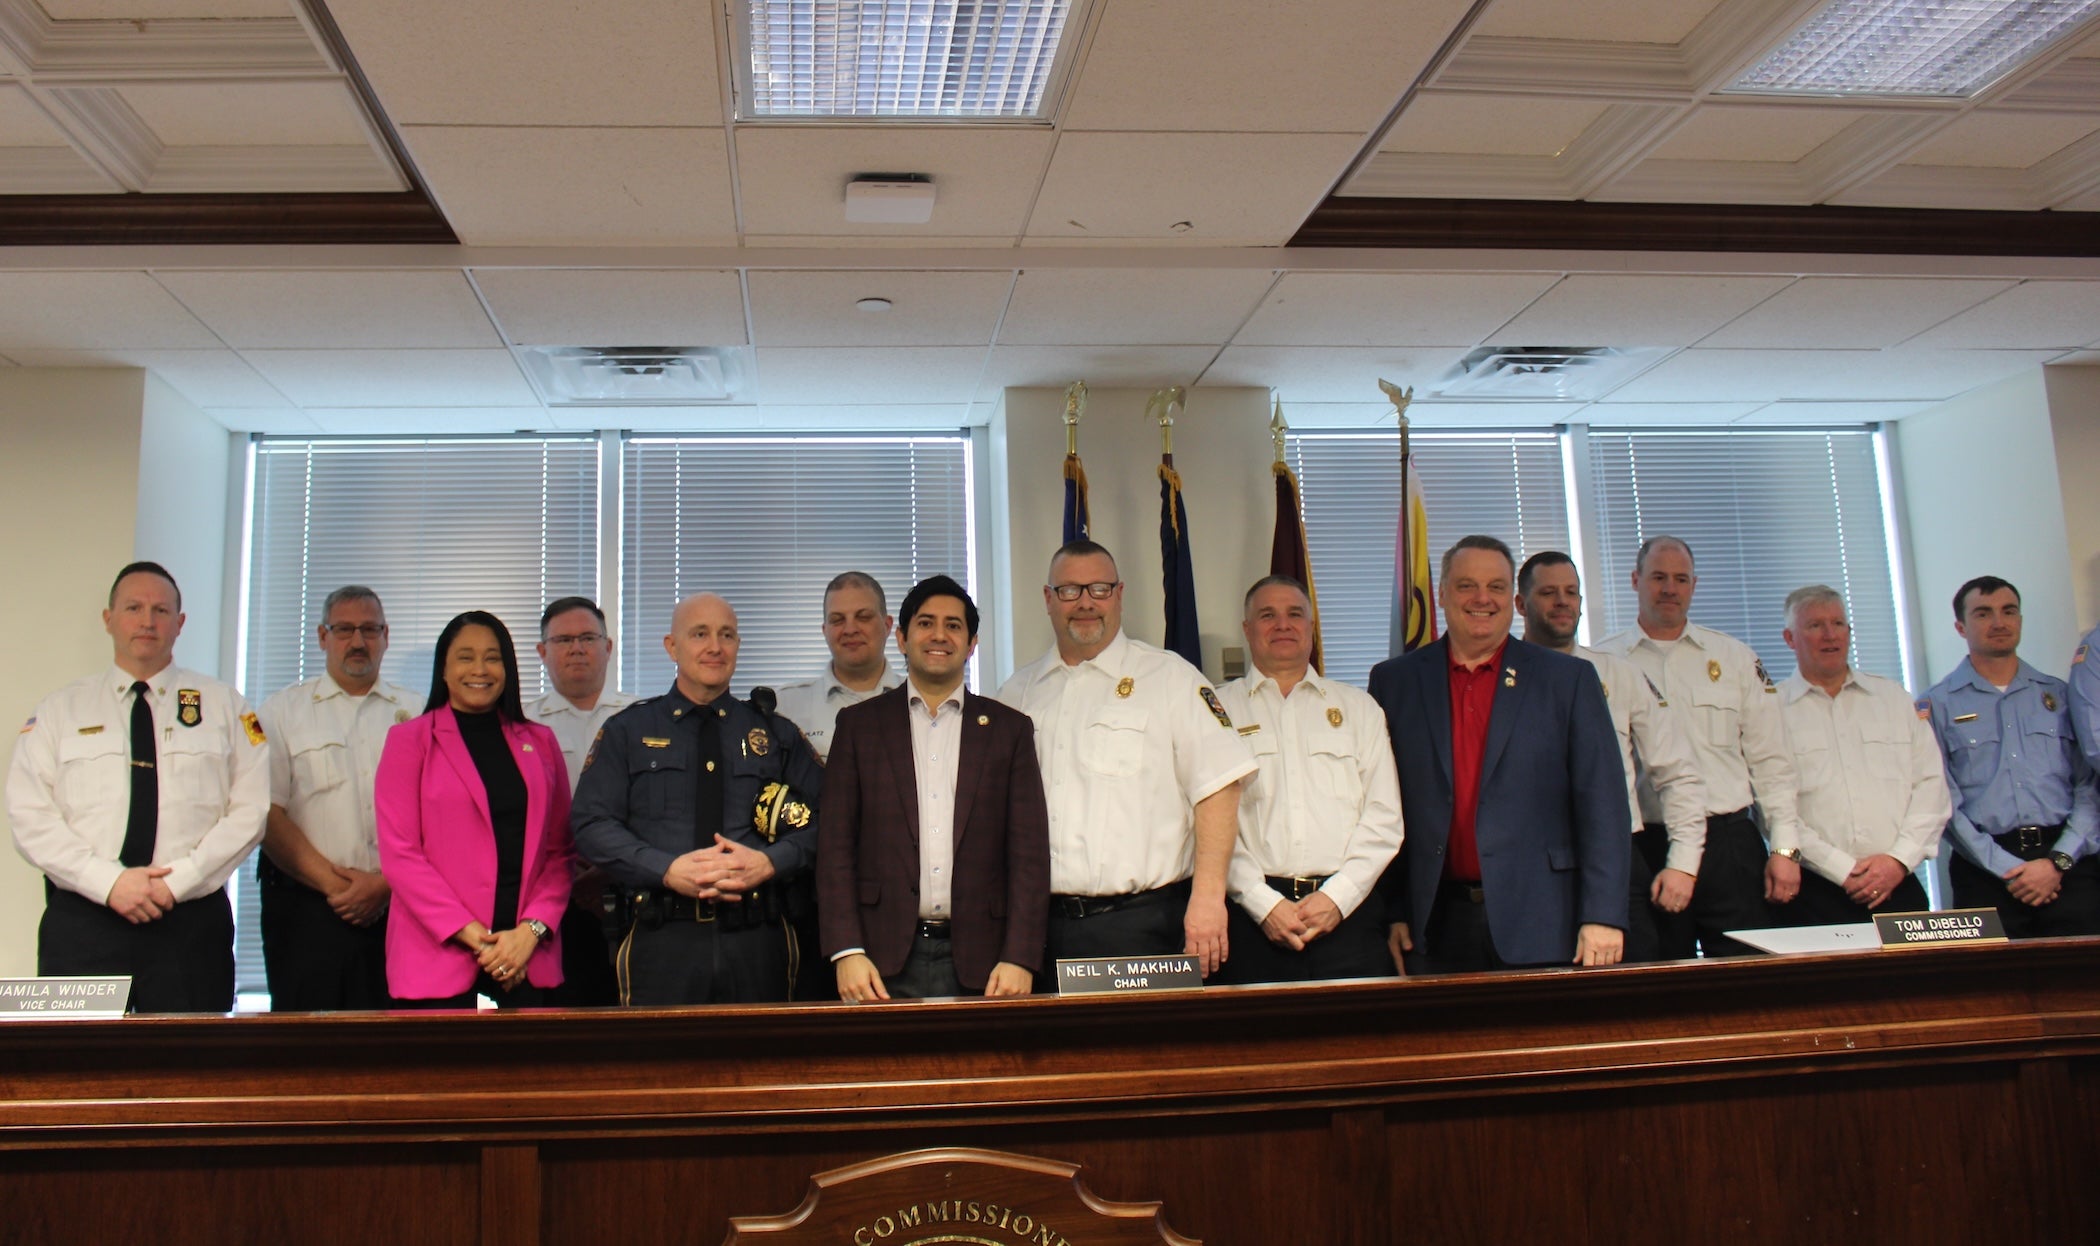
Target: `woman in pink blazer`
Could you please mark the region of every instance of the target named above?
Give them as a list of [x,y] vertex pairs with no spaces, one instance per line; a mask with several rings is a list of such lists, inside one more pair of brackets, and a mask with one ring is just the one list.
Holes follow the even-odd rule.
[[542,1006],[545,991],[563,982],[557,932],[568,901],[574,858],[569,823],[571,797],[562,753],[554,733],[523,715],[515,647],[504,624],[487,612],[472,611],[453,618],[439,637],[427,712],[390,730],[376,776],[375,805],[381,868],[394,893],[386,943],[389,990],[409,1007],[473,1007],[476,994],[486,994],[504,1008]]

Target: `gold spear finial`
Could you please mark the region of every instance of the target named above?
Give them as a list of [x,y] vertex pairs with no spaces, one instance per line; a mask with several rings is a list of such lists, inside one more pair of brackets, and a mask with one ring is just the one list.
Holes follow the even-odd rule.
[[1160,428],[1162,439],[1162,454],[1172,455],[1172,427],[1177,409],[1185,410],[1185,387],[1177,386],[1156,391],[1148,398],[1145,415],[1156,420]]
[[1084,413],[1086,398],[1086,385],[1082,379],[1072,383],[1065,392],[1065,409],[1062,418],[1067,431],[1067,455],[1077,455],[1077,426]]
[[1285,462],[1285,439],[1288,426],[1281,409],[1280,396],[1274,398],[1274,411],[1269,426],[1274,440],[1274,462],[1280,464]]
[[1411,386],[1403,388],[1380,377],[1378,384],[1387,397],[1395,404],[1397,416],[1404,425],[1406,418],[1406,409],[1412,402],[1413,390]]

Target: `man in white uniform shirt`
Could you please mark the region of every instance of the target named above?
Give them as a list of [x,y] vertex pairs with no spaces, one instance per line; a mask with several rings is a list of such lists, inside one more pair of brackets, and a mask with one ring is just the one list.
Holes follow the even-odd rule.
[[[1636,851],[1631,862],[1626,962],[1651,961],[1662,958],[1658,913],[1683,914],[1693,894],[1705,840],[1706,797],[1691,748],[1676,718],[1669,714],[1646,677],[1623,658],[1574,643],[1582,613],[1579,576],[1570,556],[1558,550],[1533,553],[1519,570],[1517,605],[1525,620],[1525,640],[1588,660],[1597,670],[1617,737],[1626,776]],[[1644,791],[1657,807],[1645,815],[1641,796]]]
[[[561,746],[572,793],[599,731],[607,720],[638,698],[606,686],[613,643],[603,613],[589,597],[571,596],[554,600],[542,612],[537,652],[548,675],[549,690],[525,706],[528,717],[551,728]],[[624,931],[622,915],[601,910],[605,891],[602,872],[578,860],[581,868],[561,924],[564,983],[550,992],[550,1002],[560,1006],[610,1006],[618,1002],[618,988],[607,947],[607,922]]]
[[1900,683],[1849,668],[1850,629],[1843,598],[1831,587],[1816,585],[1796,589],[1786,597],[1784,639],[1797,657],[1797,672],[1780,684],[1779,696],[1798,775],[1803,871],[1801,895],[1789,908],[1802,926],[1870,923],[1874,912],[1918,912],[1930,908],[1924,887],[1914,872],[1922,861],[1933,856],[1952,811],[1939,745],[1929,722]]
[[46,907],[39,927],[37,973],[50,976],[130,975],[130,1007],[134,1012],[230,1012],[234,1003],[233,921],[224,883],[262,837],[269,800],[267,735],[241,695],[230,686],[173,664],[173,649],[184,622],[179,589],[168,571],[153,562],[125,566],[113,583],[102,623],[113,641],[114,665],[45,697],[21,731],[7,782],[7,806],[18,852],[46,876]]
[[900,685],[902,681],[888,663],[887,650],[893,624],[881,585],[863,571],[845,571],[832,579],[825,591],[823,633],[832,659],[821,676],[780,686],[777,690],[777,712],[801,728],[803,737],[820,761],[828,756],[839,711]]
[[376,770],[388,730],[422,712],[424,696],[379,677],[389,637],[382,602],[371,588],[349,584],[327,595],[316,636],[326,661],[323,675],[287,687],[266,700],[258,712],[270,740],[270,809],[257,872],[266,974],[274,1011],[381,1009],[390,1006],[385,967],[385,934],[390,888],[380,872],[373,799]]
[[1221,702],[1200,671],[1181,658],[1121,633],[1122,587],[1112,555],[1095,542],[1067,543],[1053,556],[1043,598],[1057,641],[1049,653],[1013,674],[996,697],[1033,718],[1050,819],[1051,883],[1048,959],[1185,954],[1196,956],[1205,975],[1215,973],[1228,957],[1227,874],[1237,832],[1240,781],[1257,769]]
[[[1707,832],[1697,885],[1687,912],[1659,920],[1665,958],[1691,957],[1694,941],[1707,956],[1749,954],[1754,950],[1724,935],[1727,930],[1764,928],[1789,922],[1781,907],[1795,900],[1800,888],[1800,825],[1796,810],[1796,778],[1775,689],[1753,649],[1735,638],[1690,622],[1687,616],[1697,582],[1693,553],[1681,539],[1656,535],[1641,544],[1631,582],[1640,600],[1637,625],[1602,641],[1599,650],[1624,657],[1646,675],[1691,742],[1707,797]],[[1643,811],[1655,811],[1644,793]],[[1752,805],[1764,820],[1762,833]]]
[[1222,685],[1217,692],[1260,769],[1241,784],[1238,836],[1229,872],[1230,982],[1251,983],[1394,976],[1398,969],[1386,947],[1382,908],[1375,895],[1378,880],[1403,841],[1397,774],[1383,710],[1365,692],[1328,679],[1311,669],[1312,611],[1309,597],[1299,580],[1275,574],[1254,583],[1243,600],[1243,631],[1255,673]]

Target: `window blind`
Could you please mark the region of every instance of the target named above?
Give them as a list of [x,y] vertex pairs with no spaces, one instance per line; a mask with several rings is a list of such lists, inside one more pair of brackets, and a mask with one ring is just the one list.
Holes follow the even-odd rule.
[[[662,645],[674,606],[687,595],[704,590],[722,595],[737,611],[741,644],[734,689],[740,695],[753,686],[783,684],[817,676],[830,660],[821,630],[824,587],[840,571],[861,570],[881,583],[892,615],[913,583],[932,574],[950,574],[976,595],[968,438],[953,435],[845,438],[779,437],[630,438],[623,451],[621,685],[645,696],[670,687],[675,671]],[[889,654],[893,669],[903,670],[892,643]]]
[[[351,582],[372,586],[385,605],[390,641],[383,677],[419,692],[430,687],[434,643],[444,624],[463,610],[485,609],[506,622],[520,651],[521,691],[528,700],[544,691],[544,672],[533,651],[541,608],[556,596],[596,593],[599,543],[598,443],[594,436],[400,439],[265,439],[256,444],[245,648],[240,686],[257,706],[281,688],[323,674],[326,661],[315,640],[322,603],[331,591]],[[245,995],[265,991],[253,859],[236,876],[238,990]]]
[[1797,666],[1782,638],[1784,597],[1795,588],[1821,582],[1844,594],[1852,627],[1852,667],[1901,681],[1903,671],[1873,430],[1591,430],[1588,439],[1604,585],[1592,587],[1585,604],[1597,639],[1635,625],[1638,603],[1630,584],[1640,542],[1661,533],[1683,538],[1694,552],[1698,579],[1690,617],[1699,624],[1729,633],[1755,648],[1773,681],[1785,680]]
[[[1352,433],[1288,433],[1285,453],[1300,481],[1310,557],[1319,598],[1326,669],[1330,677],[1362,687],[1371,667],[1388,656],[1400,474],[1398,432]],[[1518,562],[1539,549],[1569,549],[1569,515],[1558,435],[1548,432],[1429,432],[1413,432],[1410,441],[1427,513],[1432,575],[1444,549],[1461,536],[1483,532],[1509,543]]]

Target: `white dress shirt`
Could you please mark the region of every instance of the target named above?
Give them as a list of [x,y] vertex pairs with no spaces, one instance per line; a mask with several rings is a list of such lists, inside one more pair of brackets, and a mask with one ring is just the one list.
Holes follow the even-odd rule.
[[[113,666],[103,673],[74,682],[41,701],[18,741],[6,786],[14,839],[22,856],[59,886],[103,904],[125,867],[120,862],[130,803],[130,730],[134,677]],[[163,881],[180,903],[217,891],[262,837],[270,797],[266,733],[236,689],[199,673],[170,666],[147,681],[157,735],[158,823],[152,865],[170,867]],[[195,694],[195,724],[183,721],[184,694]]]
[[[1677,641],[1654,641],[1637,625],[1602,641],[1598,649],[1627,658],[1650,680],[1689,738],[1705,789],[1709,815],[1735,812],[1755,803],[1761,808],[1770,848],[1775,852],[1800,847],[1800,824],[1796,809],[1797,782],[1775,686],[1769,681],[1754,650],[1732,636],[1689,623]],[[1649,784],[1642,783],[1640,794],[1644,822],[1665,822],[1664,809]]]
[[560,743],[572,793],[579,779],[591,746],[604,723],[620,710],[633,703],[637,698],[613,688],[604,688],[592,710],[578,708],[558,692],[551,690],[525,707],[527,717],[550,728]]
[[918,803],[920,882],[920,918],[927,920],[949,920],[952,916],[953,834],[963,696],[960,686],[931,711],[915,685],[907,700]]
[[327,674],[287,687],[266,700],[257,713],[269,738],[270,803],[283,807],[316,851],[336,866],[370,872],[379,872],[374,805],[375,773],[389,729],[420,714],[425,697],[381,679],[365,696],[352,696]]
[[1640,831],[1645,821],[1639,793],[1644,780],[1657,795],[1669,844],[1664,867],[1697,876],[1705,841],[1706,794],[1692,750],[1676,717],[1668,713],[1645,676],[1624,657],[1577,645],[1572,652],[1595,666],[1607,698],[1608,708],[1619,742],[1626,775],[1633,828]]
[[1797,673],[1780,685],[1780,698],[1798,771],[1802,862],[1830,881],[1841,884],[1860,859],[1881,853],[1893,857],[1909,871],[1934,854],[1952,811],[1939,745],[1931,727],[1901,684],[1877,676],[1850,672],[1835,698]]
[[816,678],[783,685],[776,689],[778,714],[796,724],[820,761],[827,758],[839,711],[848,706],[867,700],[904,682],[886,663],[876,688],[865,691],[852,689],[839,682],[828,663],[823,673]]
[[1032,717],[1048,801],[1052,894],[1113,896],[1156,889],[1193,876],[1194,805],[1256,770],[1255,761],[1222,709],[1209,707],[1216,694],[1197,669],[1178,656],[1119,633],[1097,657],[1068,666],[1055,649],[1012,675],[996,698]]
[[1222,685],[1217,693],[1257,763],[1258,773],[1241,784],[1238,837],[1228,876],[1228,893],[1258,923],[1284,898],[1264,881],[1266,877],[1326,877],[1320,888],[1346,919],[1365,900],[1402,844],[1403,828],[1397,773],[1383,710],[1368,694],[1308,670],[1286,698],[1273,678],[1257,673]]

